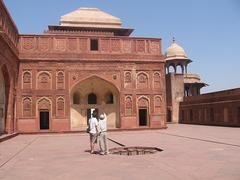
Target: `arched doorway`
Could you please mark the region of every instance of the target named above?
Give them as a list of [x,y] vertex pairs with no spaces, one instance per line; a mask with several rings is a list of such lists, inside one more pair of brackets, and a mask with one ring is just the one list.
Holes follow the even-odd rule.
[[88,122],[88,120],[91,116],[93,110],[97,110],[98,114],[105,112],[107,116],[107,124],[109,129],[118,128],[120,127],[119,120],[119,93],[117,89],[114,85],[103,79],[95,76],[84,80],[75,85],[71,91],[70,95],[71,99],[70,111],[71,125],[71,130],[86,130]]
[[42,98],[37,101],[37,102],[38,116],[39,121],[38,126],[39,128],[37,129],[42,130],[50,130],[51,128],[51,108],[52,110],[51,104],[52,104],[50,99],[49,99],[45,97]]
[[149,102],[148,98],[147,98],[143,96],[144,97],[140,97],[138,100],[138,122],[139,120],[138,125],[141,126],[150,126],[149,121]]
[[0,66],[0,134],[5,133],[6,131],[6,121],[7,107],[8,103],[9,89],[10,85],[9,82],[9,77],[8,73],[7,68],[4,64],[1,68]]
[[5,83],[2,71],[0,68],[0,133],[3,133],[5,130],[5,106],[6,108],[5,101]]
[[171,109],[167,109],[167,122],[172,122],[172,113]]

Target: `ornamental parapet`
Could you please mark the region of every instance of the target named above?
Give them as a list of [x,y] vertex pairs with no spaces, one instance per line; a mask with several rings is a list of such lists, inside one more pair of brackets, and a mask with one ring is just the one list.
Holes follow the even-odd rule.
[[14,22],[9,14],[9,13],[6,8],[3,2],[4,1],[0,1],[0,35],[8,42],[10,46],[14,46],[16,48],[18,44],[18,36],[19,38],[18,30]]
[[163,56],[161,52],[161,39],[153,38],[146,38],[124,37],[98,37],[92,36],[88,37],[84,36],[66,35],[48,35],[20,35],[19,43],[20,59],[25,57],[26,58],[34,57],[38,55],[39,58],[48,57],[46,56],[53,57],[77,57],[77,55],[95,55],[93,56],[102,55],[125,55],[134,56],[136,55],[141,56],[148,55],[153,56],[158,58]]

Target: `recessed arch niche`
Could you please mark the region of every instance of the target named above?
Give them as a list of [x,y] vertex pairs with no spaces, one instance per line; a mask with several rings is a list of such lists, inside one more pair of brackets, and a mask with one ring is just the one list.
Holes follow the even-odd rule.
[[[105,112],[107,116],[107,125],[109,129],[117,128],[120,126],[119,119],[119,92],[116,87],[112,83],[105,80],[96,76],[88,78],[77,83],[72,89],[70,93],[71,101],[70,109],[71,123],[71,130],[85,130],[87,127],[89,116],[91,116],[90,110],[97,109],[99,114]],[[81,98],[80,103],[76,104],[73,103],[75,93],[79,93]]]

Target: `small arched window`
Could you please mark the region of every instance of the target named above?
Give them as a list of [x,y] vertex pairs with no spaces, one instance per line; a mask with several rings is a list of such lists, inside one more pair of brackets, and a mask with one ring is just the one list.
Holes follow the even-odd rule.
[[75,92],[73,95],[73,104],[80,104],[80,96],[79,92]]
[[88,104],[97,104],[97,97],[94,93],[90,93],[88,96]]
[[113,104],[114,102],[113,94],[110,92],[105,95],[105,100],[106,104]]
[[58,71],[57,78],[57,82],[59,83],[63,83],[64,81],[64,74],[61,70],[59,73]]
[[31,76],[30,72],[25,72],[23,75],[23,82],[26,83],[31,83]]

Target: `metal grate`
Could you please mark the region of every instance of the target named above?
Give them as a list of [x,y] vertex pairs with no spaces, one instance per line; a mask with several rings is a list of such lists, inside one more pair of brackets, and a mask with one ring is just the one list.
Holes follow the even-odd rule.
[[132,156],[133,155],[139,155],[152,154],[163,151],[164,150],[154,147],[122,147],[118,148],[113,148],[109,150],[111,154],[120,155]]

